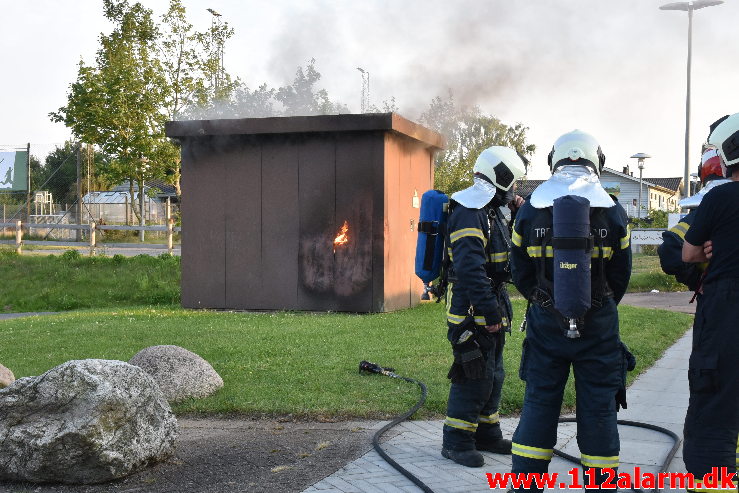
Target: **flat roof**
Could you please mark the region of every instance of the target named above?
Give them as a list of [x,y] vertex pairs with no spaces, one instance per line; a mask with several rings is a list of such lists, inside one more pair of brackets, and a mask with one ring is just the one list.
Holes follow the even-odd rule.
[[395,113],[374,113],[370,114],[351,114],[281,117],[228,119],[168,121],[164,131],[168,137],[180,139],[222,135],[248,135],[334,132],[389,131],[404,135],[438,149],[442,149],[445,143],[442,135],[419,124],[411,121]]

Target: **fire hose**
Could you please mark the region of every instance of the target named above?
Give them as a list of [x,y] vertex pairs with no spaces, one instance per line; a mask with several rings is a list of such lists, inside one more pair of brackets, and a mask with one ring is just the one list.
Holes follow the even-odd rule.
[[[359,365],[359,373],[375,373],[401,380],[418,385],[421,391],[421,396],[414,406],[404,413],[397,416],[374,434],[372,442],[374,449],[385,461],[420,488],[425,493],[435,493],[432,489],[390,457],[380,446],[380,439],[384,433],[410,417],[424,405],[427,397],[427,389],[425,384],[415,379],[398,375],[393,368],[385,367],[366,361],[361,361]],[[666,472],[679,447],[681,440],[679,436],[670,430],[656,425],[628,420],[617,420],[618,425],[629,426],[653,430],[669,436],[673,439],[673,445],[661,467],[659,473]],[[580,459],[554,448],[554,454],[576,464],[582,465]],[[560,418],[558,422],[563,423],[576,422],[576,418]],[[632,491],[644,493],[643,489],[631,487]],[[659,493],[660,490],[656,484],[653,493]]]

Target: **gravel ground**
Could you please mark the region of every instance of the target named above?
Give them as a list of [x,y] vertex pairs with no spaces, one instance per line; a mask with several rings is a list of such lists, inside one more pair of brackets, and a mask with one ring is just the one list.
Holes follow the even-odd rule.
[[369,451],[376,422],[348,422],[326,423],[243,419],[179,418],[180,434],[176,454],[168,460],[124,479],[107,484],[80,486],[0,482],[0,492],[5,493],[182,493],[225,493],[238,492],[261,493],[282,493],[299,492]]

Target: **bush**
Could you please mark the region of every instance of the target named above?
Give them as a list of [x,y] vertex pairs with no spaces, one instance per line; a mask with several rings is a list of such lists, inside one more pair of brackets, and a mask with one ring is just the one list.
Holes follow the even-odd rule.
[[61,258],[65,261],[77,261],[82,257],[80,253],[75,249],[69,249],[61,255]]

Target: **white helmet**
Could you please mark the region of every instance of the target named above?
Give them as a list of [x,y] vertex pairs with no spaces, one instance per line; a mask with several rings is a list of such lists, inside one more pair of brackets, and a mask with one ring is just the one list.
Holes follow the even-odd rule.
[[711,126],[712,130],[709,136],[708,143],[716,147],[724,165],[728,167],[739,165],[739,113],[722,118]]
[[473,167],[473,173],[477,176],[481,175],[496,187],[503,191],[509,191],[516,181],[526,174],[526,168],[527,160],[515,150],[511,148],[502,146],[492,146],[482,151],[478,157]]
[[576,129],[561,136],[557,139],[548,157],[548,161],[550,169],[553,173],[558,167],[565,165],[583,165],[590,166],[599,176],[605,162],[605,156],[602,152],[599,143],[592,135]]

